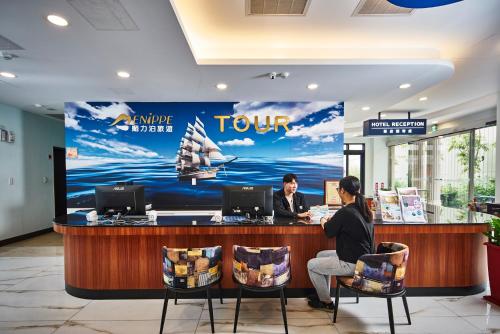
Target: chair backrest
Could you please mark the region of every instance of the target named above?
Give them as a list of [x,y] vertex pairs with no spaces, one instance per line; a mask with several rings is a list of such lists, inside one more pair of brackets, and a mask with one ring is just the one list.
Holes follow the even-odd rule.
[[360,257],[357,261],[352,286],[353,287],[366,292],[388,294],[400,292],[404,287],[404,277],[409,254],[409,247],[403,244],[388,242],[381,242],[377,248],[377,254],[367,254]]
[[163,281],[168,287],[182,289],[196,288],[206,286],[216,281],[220,278],[222,270],[222,246],[213,246],[215,247],[197,248],[171,248],[163,247],[162,251],[163,255]]
[[276,247],[249,247],[233,245],[233,274],[236,280],[240,283],[248,286],[259,287],[269,287],[278,286],[287,283],[290,278],[290,246]]

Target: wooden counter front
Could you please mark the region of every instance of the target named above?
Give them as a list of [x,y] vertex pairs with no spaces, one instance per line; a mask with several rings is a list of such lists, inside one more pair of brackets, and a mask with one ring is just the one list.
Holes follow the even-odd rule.
[[[335,249],[335,239],[327,239],[319,225],[285,226],[156,226],[141,227],[135,226],[94,226],[73,226],[54,223],[54,230],[64,235],[65,281],[67,286],[78,289],[95,290],[119,290],[162,289],[162,265],[161,250],[162,246],[182,248],[222,245],[223,249],[223,288],[228,289],[236,287],[231,279],[232,267],[232,246],[236,244],[247,246],[291,246],[292,283],[288,287],[300,289],[313,288],[307,273],[307,261],[315,256],[320,250]],[[482,232],[487,230],[487,224],[455,224],[391,225],[375,224],[375,242],[390,241],[403,243],[409,246],[410,253],[405,283],[408,288],[474,288],[483,287],[486,282],[486,256]]]

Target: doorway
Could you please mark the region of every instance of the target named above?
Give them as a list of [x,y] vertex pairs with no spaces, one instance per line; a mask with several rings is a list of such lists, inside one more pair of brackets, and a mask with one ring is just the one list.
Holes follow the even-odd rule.
[[53,163],[54,173],[53,177],[54,183],[54,193],[55,213],[55,217],[58,217],[67,213],[66,190],[66,175],[65,152],[65,148],[53,147]]

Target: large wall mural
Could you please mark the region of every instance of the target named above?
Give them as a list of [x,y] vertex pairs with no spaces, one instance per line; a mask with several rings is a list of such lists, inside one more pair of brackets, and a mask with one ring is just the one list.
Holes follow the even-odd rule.
[[222,185],[273,185],[276,191],[281,187],[282,175],[292,172],[299,176],[299,190],[305,194],[310,204],[319,204],[323,203],[323,180],[343,177],[344,104],[337,102],[233,102],[147,103],[71,102],[65,104],[67,187],[68,208],[94,208],[94,188],[98,185],[113,185],[117,182],[133,181],[146,187],[146,203],[152,203],[155,209],[194,208],[215,208],[221,205]]

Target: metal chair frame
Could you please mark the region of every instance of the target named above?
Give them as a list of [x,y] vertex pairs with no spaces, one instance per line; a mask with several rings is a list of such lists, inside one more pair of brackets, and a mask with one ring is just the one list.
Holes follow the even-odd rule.
[[165,289],[166,289],[162,313],[160,330],[160,334],[164,333],[163,332],[164,324],[169,300],[168,295],[169,291],[173,291],[175,300],[175,305],[177,305],[177,294],[186,294],[199,292],[206,291],[207,300],[208,300],[211,328],[212,333],[215,333],[214,326],[213,311],[211,293],[210,288],[214,285],[218,284],[221,305],[223,303],[222,288],[221,284],[222,278],[222,274],[217,280],[205,286],[193,288],[173,288],[164,284]]
[[340,288],[341,286],[347,289],[356,293],[357,304],[359,301],[359,294],[373,297],[382,298],[386,298],[387,302],[388,312],[390,327],[391,334],[395,333],[393,312],[392,303],[392,298],[402,297],[406,315],[408,321],[408,325],[411,325],[411,321],[410,314],[406,298],[406,289],[403,288],[401,291],[394,293],[389,294],[379,293],[372,293],[363,291],[352,287],[347,285],[341,280],[337,277],[336,279],[337,285],[335,293],[335,301],[334,308],[333,323],[336,322],[338,310],[340,293]]

